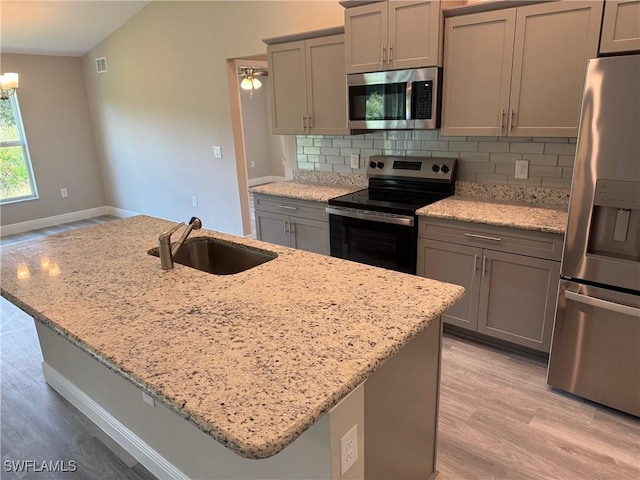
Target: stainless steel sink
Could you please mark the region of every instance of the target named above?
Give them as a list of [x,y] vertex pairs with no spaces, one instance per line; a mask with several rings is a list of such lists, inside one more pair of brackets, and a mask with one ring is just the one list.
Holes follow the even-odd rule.
[[[236,274],[272,260],[277,257],[276,253],[236,244],[208,237],[197,237],[185,241],[173,258],[174,262],[209,273],[220,275]],[[159,257],[158,247],[148,250],[148,254]]]

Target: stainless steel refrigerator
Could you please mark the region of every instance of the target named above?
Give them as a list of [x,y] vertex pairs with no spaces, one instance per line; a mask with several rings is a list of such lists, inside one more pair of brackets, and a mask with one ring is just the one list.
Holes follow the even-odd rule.
[[574,168],[557,306],[547,380],[548,384],[636,416],[640,416],[640,54],[590,60],[587,72]]

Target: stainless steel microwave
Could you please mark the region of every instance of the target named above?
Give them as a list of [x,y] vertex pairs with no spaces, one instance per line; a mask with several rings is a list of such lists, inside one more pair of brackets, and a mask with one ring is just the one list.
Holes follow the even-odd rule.
[[441,70],[437,67],[356,74],[347,75],[349,129],[356,130],[389,129],[434,129],[439,127]]

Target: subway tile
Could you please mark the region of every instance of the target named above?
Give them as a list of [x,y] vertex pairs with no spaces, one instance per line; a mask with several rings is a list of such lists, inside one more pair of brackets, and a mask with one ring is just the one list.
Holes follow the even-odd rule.
[[541,186],[549,188],[570,188],[571,184],[571,178],[542,178]]
[[483,152],[460,152],[458,158],[462,160],[467,161],[481,163],[488,163],[490,158],[489,153]]
[[296,144],[296,152],[300,154],[304,153],[304,146],[298,144],[297,146]]
[[565,144],[545,143],[545,148],[544,153],[548,154],[571,155],[575,155],[576,148],[576,144]]
[[324,138],[320,139],[313,139],[313,146],[327,147],[331,147],[332,145],[332,139],[328,138]]
[[573,167],[563,167],[562,170],[562,177],[565,178],[572,178],[573,174]]
[[511,176],[515,175],[515,165],[512,163],[495,163],[495,173],[504,175]]
[[490,161],[498,163],[512,163],[518,160],[522,159],[522,154],[516,153],[504,153],[496,152],[494,153],[490,153]]
[[314,170],[314,166],[317,165],[313,163],[303,162],[298,161],[298,169],[305,170]]
[[438,151],[448,151],[448,142],[444,141],[433,141],[427,140],[421,142],[421,150]]
[[457,177],[458,182],[459,181],[472,182],[477,182],[477,175],[475,172],[459,171],[458,170]]
[[352,140],[350,139],[336,139],[332,140],[332,146],[335,147],[351,147],[351,144]]
[[326,163],[335,164],[345,164],[345,158],[341,156],[327,155],[329,156],[325,156],[325,159]]
[[477,181],[480,183],[504,184],[508,184],[508,179],[507,175],[495,174],[490,174],[478,173],[477,176]]
[[307,162],[307,155],[303,154],[297,154],[297,161],[300,162]]
[[340,155],[340,148],[334,147],[321,147],[320,149],[320,153],[324,155]]
[[320,155],[307,155],[307,160],[308,162],[319,163],[324,163],[324,156]]
[[448,149],[451,151],[466,152],[478,152],[478,142],[456,141],[449,141]]
[[[359,137],[363,137],[366,139],[371,139],[376,140],[385,139],[385,132],[383,131],[376,131],[378,132],[373,132],[367,133],[363,135],[357,136]],[[354,138],[356,137],[351,137]]]
[[565,137],[536,137],[532,139],[534,143],[568,143],[569,139]]
[[417,157],[427,157],[427,158],[431,157],[431,152],[422,150],[405,150],[405,154],[406,156]]
[[491,142],[480,142],[478,145],[478,152],[509,152],[510,143],[493,141]]
[[360,153],[359,149],[351,148],[340,148],[339,151],[339,155],[344,156],[349,156],[354,153]]
[[414,130],[412,134],[412,139],[415,140],[437,140],[438,138],[438,130]]
[[298,136],[300,135],[296,136],[296,141],[297,145],[302,146],[313,146],[313,138],[309,138],[304,136]]
[[562,167],[544,166],[530,165],[529,169],[529,173],[531,176],[548,177],[562,177]]
[[503,142],[520,143],[524,143],[531,142],[533,138],[529,137],[500,137],[499,136],[498,141]]
[[317,171],[332,172],[333,170],[333,165],[331,164],[321,163],[323,164],[315,164],[315,168],[313,168]]
[[523,160],[529,160],[530,165],[537,165],[556,166],[558,162],[558,155],[534,154],[523,154]]
[[407,150],[416,150],[421,148],[421,141],[403,140],[399,140],[396,144],[396,148],[398,149]]
[[324,135],[320,135],[312,134],[314,135],[309,134],[308,133],[307,138],[317,139],[324,138]]
[[573,166],[575,157],[574,155],[558,155],[558,165],[561,166]]
[[458,165],[458,172],[463,172],[468,173],[470,172],[475,174],[480,173],[497,173],[496,168],[497,164],[472,162],[461,161]]
[[406,140],[411,139],[412,132],[410,131],[387,131],[386,134],[386,139],[391,140]]
[[333,171],[339,173],[353,173],[353,171],[349,166],[345,165],[339,165],[335,164],[337,165],[333,165]]
[[352,145],[350,145],[354,148],[373,148],[373,140],[371,139],[367,139],[361,140],[357,139],[353,139],[352,141]]
[[516,179],[515,176],[509,176],[508,179],[508,184],[516,185],[537,186],[541,186],[541,180],[543,180],[539,177],[530,177],[526,179]]
[[496,142],[498,138],[499,137],[491,136],[469,136],[468,138],[467,136],[467,141],[488,142]]
[[546,144],[530,143],[510,143],[510,152],[517,153],[530,153],[539,154],[543,153]]
[[361,157],[367,157],[372,156],[381,155],[381,150],[379,149],[361,149],[360,152]]
[[458,158],[460,153],[456,152],[444,151],[439,151],[435,150],[437,151],[431,151],[431,157],[436,158]]
[[373,143],[374,148],[383,149],[395,149],[396,147],[396,141],[392,140],[374,140],[374,145]]
[[307,154],[320,154],[320,147],[305,146],[304,149],[304,153]]
[[443,135],[440,130],[439,139],[441,141],[466,141],[466,136],[447,136]]
[[385,150],[381,153],[384,155],[389,156],[399,156],[403,155],[404,151],[392,149],[388,149],[390,150]]

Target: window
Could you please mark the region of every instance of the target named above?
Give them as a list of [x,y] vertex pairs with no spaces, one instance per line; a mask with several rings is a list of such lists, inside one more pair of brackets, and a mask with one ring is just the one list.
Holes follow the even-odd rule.
[[28,151],[27,144],[18,103],[17,94],[13,94],[6,100],[0,100],[0,204],[8,203],[37,198],[37,192]]

